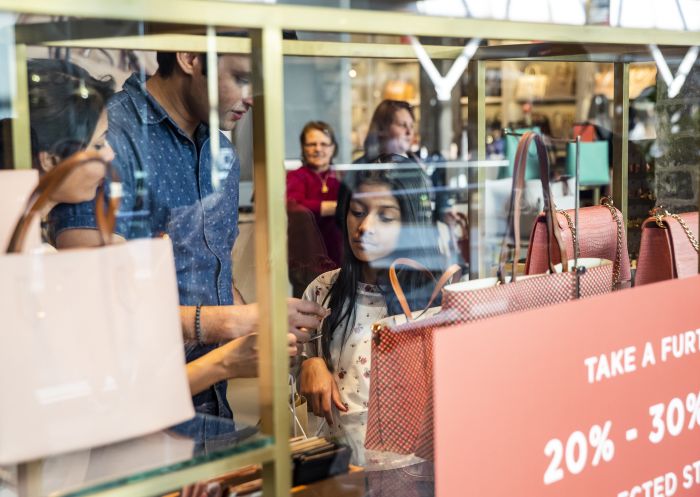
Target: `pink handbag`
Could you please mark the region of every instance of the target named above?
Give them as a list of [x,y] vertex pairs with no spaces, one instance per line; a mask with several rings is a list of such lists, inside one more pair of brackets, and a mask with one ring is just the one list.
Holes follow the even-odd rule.
[[[576,257],[608,259],[614,262],[614,273],[611,283],[614,288],[630,281],[631,274],[625,226],[620,211],[613,206],[612,200],[604,196],[600,206],[580,208],[578,228],[574,224],[574,209],[557,211],[557,227],[561,233],[562,240],[566,246],[567,258],[573,258],[576,250]],[[526,274],[541,274],[548,270],[545,216],[541,213],[532,229],[526,262]],[[554,263],[560,262],[560,255],[554,253]]]
[[[452,325],[568,301],[611,291],[613,264],[580,260],[595,266],[568,271],[569,261],[564,257],[561,273],[552,261],[552,252],[564,253],[560,230],[551,230],[554,208],[548,181],[542,181],[545,200],[546,224],[553,236],[544,238],[551,241],[548,248],[550,268],[554,274],[518,277],[515,271],[520,248],[519,221],[520,214],[519,203],[523,191],[527,151],[532,140],[536,140],[542,178],[549,178],[547,155],[540,136],[527,132],[520,141],[516,155],[510,213],[508,225],[515,242],[515,249],[511,274],[507,279],[503,274],[508,252],[508,234],[502,245],[498,277],[464,282],[445,286],[441,309],[428,309],[429,316],[422,315],[420,320],[411,321],[412,313],[404,309],[407,319],[400,323],[397,317],[386,318],[373,326],[373,335],[367,429],[365,444],[367,449],[408,454],[413,453],[425,459],[433,459],[433,423],[432,408],[433,354],[433,330]],[[393,287],[400,298],[400,288]]]
[[652,210],[652,217],[647,218],[642,225],[642,232],[639,256],[635,278],[635,285],[642,285],[674,278],[682,278],[698,274],[698,239],[692,228],[698,229],[698,212],[689,212],[678,214],[672,214],[660,207]]

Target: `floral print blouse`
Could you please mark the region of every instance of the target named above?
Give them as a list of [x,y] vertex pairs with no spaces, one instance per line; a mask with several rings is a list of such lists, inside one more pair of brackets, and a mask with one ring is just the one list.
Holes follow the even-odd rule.
[[[343,342],[343,326],[340,326],[331,341],[331,361],[334,368],[332,372],[340,393],[341,399],[348,411],[343,413],[333,407],[334,426],[329,427],[325,425],[322,434],[338,440],[350,446],[353,451],[352,463],[363,466],[367,469],[384,469],[412,464],[420,460],[411,455],[407,456],[395,454],[369,451],[364,448],[367,419],[371,362],[372,324],[388,316],[385,298],[377,286],[358,282],[354,313],[355,319],[352,329],[348,331],[345,342]],[[327,296],[331,287],[339,275],[339,269],[319,275],[307,288],[302,298],[328,307]],[[313,346],[310,355],[321,355]]]

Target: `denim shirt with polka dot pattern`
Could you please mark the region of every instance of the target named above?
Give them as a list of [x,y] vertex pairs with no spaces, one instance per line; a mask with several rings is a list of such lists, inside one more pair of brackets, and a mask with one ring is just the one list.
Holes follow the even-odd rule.
[[[238,232],[238,218],[240,162],[231,142],[220,132],[220,149],[217,164],[213,165],[208,126],[202,122],[196,129],[193,138],[182,131],[146,89],[138,75],[134,74],[125,83],[122,91],[117,93],[108,104],[109,129],[107,138],[115,153],[113,164],[122,184],[123,195],[117,220],[116,232],[128,239],[168,235],[173,243],[180,301],[181,305],[233,305],[231,250]],[[95,227],[93,202],[80,204],[56,206],[50,217],[50,233],[54,237],[64,229]],[[231,413],[225,397],[225,383],[194,397],[198,411],[230,417]],[[188,343],[186,350],[188,362],[215,348]]]

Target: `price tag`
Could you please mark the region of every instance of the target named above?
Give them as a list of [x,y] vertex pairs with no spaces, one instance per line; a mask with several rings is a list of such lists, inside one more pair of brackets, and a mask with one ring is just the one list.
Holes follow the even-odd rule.
[[455,495],[503,496],[507,495],[589,497],[679,497],[700,495],[700,275],[627,290],[565,304],[444,329],[435,332],[435,404],[436,492],[439,497]]

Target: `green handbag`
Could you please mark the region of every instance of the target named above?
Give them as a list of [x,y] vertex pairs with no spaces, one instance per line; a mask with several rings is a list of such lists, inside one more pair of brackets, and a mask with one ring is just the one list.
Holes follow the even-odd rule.
[[[505,149],[506,155],[509,165],[501,168],[498,177],[500,179],[512,177],[515,156],[521,134],[531,131],[541,135],[541,129],[538,127],[524,128],[513,130],[515,135],[505,134]],[[528,150],[525,177],[526,180],[535,179],[539,179],[539,165],[536,146],[535,147],[534,140]]]
[[[594,185],[608,185],[610,181],[609,158],[608,151],[609,143],[606,141],[596,141],[592,142],[580,142],[579,177],[579,184],[583,186]],[[566,175],[575,176],[576,152],[576,143],[567,143]]]

